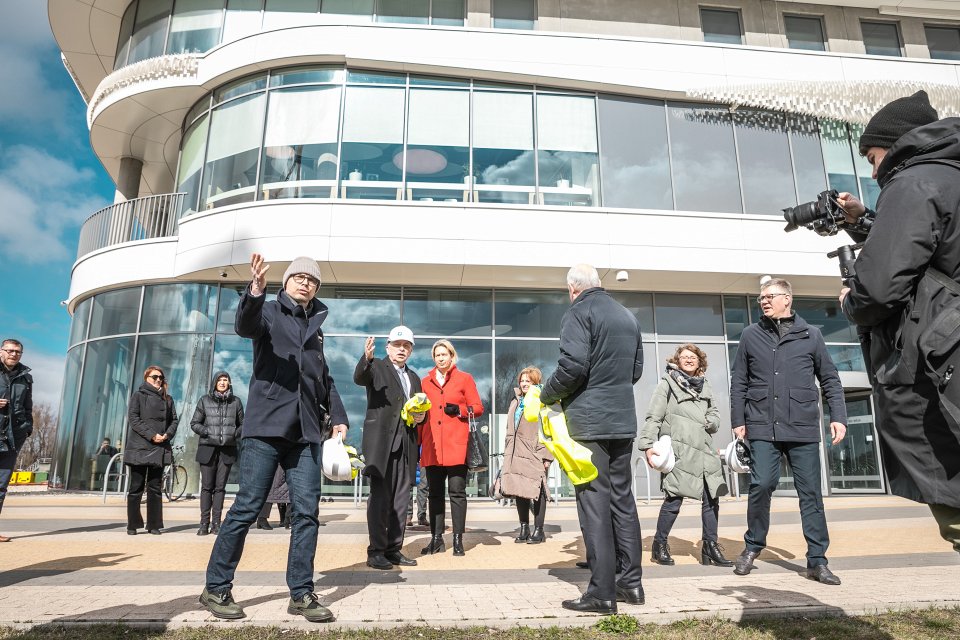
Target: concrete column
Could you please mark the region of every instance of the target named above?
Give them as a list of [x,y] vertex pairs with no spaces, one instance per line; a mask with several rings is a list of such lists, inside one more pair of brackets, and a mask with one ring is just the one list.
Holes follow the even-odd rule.
[[134,199],[139,196],[139,188],[143,166],[143,162],[137,158],[129,157],[121,157],[120,166],[117,183],[117,195],[116,202]]

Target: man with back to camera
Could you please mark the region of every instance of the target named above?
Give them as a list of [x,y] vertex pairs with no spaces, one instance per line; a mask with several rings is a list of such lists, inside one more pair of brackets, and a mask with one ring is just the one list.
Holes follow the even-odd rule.
[[319,266],[311,257],[294,258],[282,277],[282,288],[275,301],[266,301],[266,273],[269,268],[260,254],[254,253],[251,259],[252,280],[241,296],[235,319],[236,334],[253,340],[253,367],[243,428],[240,486],[234,503],[222,524],[207,567],[206,584],[199,601],[216,617],[228,619],[243,618],[245,612],[232,598],[232,581],[243,551],[246,536],[267,498],[276,469],[282,467],[290,490],[292,521],[286,577],[291,596],[287,611],[313,622],[333,621],[333,612],[320,604],[314,590],[313,572],[317,541],[319,505],[321,485],[321,453],[323,440],[331,435],[323,432],[325,414],[330,414],[333,435],[347,433],[347,416],[324,357],[322,325],[329,309],[315,298],[322,279]]
[[[591,576],[587,589],[580,598],[562,602],[565,609],[606,614],[617,613],[617,601],[644,605],[645,597],[642,585],[640,525],[632,485],[631,463],[637,423],[633,386],[641,377],[643,365],[641,330],[637,318],[602,289],[597,271],[591,265],[577,264],[569,270],[566,281],[571,305],[561,320],[558,367],[542,387],[541,400],[544,404],[561,403],[571,438],[588,448],[599,474],[595,480],[576,487],[577,508]],[[623,566],[619,582],[616,578],[617,548],[622,556]]]
[[763,283],[758,300],[764,317],[744,329],[732,368],[731,391],[731,421],[735,437],[748,440],[752,459],[744,549],[735,562],[734,574],[747,576],[754,567],[754,561],[765,547],[770,523],[771,498],[780,478],[781,458],[786,457],[792,471],[799,500],[802,528],[807,544],[807,577],[828,585],[839,585],[841,580],[830,571],[826,555],[829,541],[821,488],[819,391],[814,381],[818,379],[829,404],[832,445],[839,444],[846,432],[846,409],[839,374],[827,351],[822,334],[792,310],[792,289],[790,283],[782,279],[770,279]]
[[[0,511],[3,504],[19,452],[33,431],[32,400],[33,379],[29,368],[21,362],[24,346],[17,340],[8,337],[0,345]],[[0,543],[9,542],[9,537],[0,535]]]
[[[855,264],[855,273],[840,294],[843,312],[852,323],[870,330],[869,366],[877,409],[877,422],[885,469],[893,494],[928,504],[939,526],[941,536],[960,551],[960,380],[950,380],[960,374],[956,310],[960,301],[960,149],[960,118],[939,119],[924,90],[888,103],[871,118],[859,140],[859,151],[873,167],[873,176],[881,186],[874,223]],[[867,213],[863,203],[847,192],[838,197],[851,221]]]
[[366,338],[364,351],[355,369],[354,382],[366,388],[367,408],[363,431],[364,473],[370,480],[370,493],[367,505],[367,519],[369,539],[367,566],[387,571],[395,566],[416,566],[417,562],[401,553],[410,502],[410,493],[419,457],[416,426],[424,420],[426,413],[413,413],[414,423],[408,426],[401,417],[401,410],[410,396],[421,391],[420,377],[406,365],[415,345],[412,331],[401,324],[390,331],[386,348],[387,355],[382,359],[374,359],[375,338]]

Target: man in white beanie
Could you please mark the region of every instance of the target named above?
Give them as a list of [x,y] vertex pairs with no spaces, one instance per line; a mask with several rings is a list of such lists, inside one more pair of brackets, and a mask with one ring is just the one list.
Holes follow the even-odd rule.
[[328,315],[327,307],[315,298],[322,279],[317,262],[307,256],[294,259],[282,277],[282,290],[275,301],[266,301],[266,273],[269,268],[260,254],[254,253],[251,260],[252,280],[240,299],[235,322],[236,334],[253,340],[253,365],[244,424],[239,492],[222,525],[207,568],[206,585],[199,601],[216,617],[235,620],[246,615],[232,597],[233,578],[242,554],[245,538],[266,500],[278,466],[284,470],[290,493],[292,516],[287,582],[291,597],[287,611],[313,622],[333,621],[333,612],[320,604],[314,590],[313,574],[319,522],[318,518],[321,481],[321,451],[324,440],[338,433],[345,435],[348,427],[347,416],[324,357],[322,324]]

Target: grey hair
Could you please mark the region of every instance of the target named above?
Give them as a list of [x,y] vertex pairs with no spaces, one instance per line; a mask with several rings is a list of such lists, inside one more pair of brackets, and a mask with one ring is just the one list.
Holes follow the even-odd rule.
[[792,295],[792,287],[788,280],[780,278],[772,278],[762,284],[760,290],[762,292],[771,287],[778,287],[784,290],[785,293]]
[[573,286],[576,291],[582,291],[589,288],[602,286],[597,270],[592,265],[581,263],[571,267],[567,274],[566,281],[568,285]]

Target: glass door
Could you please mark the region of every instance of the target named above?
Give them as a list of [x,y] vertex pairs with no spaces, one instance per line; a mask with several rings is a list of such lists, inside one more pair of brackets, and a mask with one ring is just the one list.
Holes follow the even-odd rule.
[[845,399],[848,417],[846,438],[834,447],[830,443],[829,417],[825,415],[823,419],[823,437],[827,467],[829,492],[834,493],[883,493],[884,483],[879,458],[877,436],[874,421],[873,404],[869,391],[847,392]]

